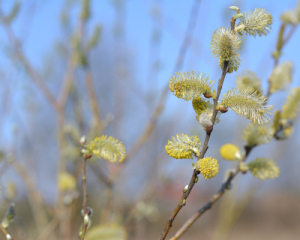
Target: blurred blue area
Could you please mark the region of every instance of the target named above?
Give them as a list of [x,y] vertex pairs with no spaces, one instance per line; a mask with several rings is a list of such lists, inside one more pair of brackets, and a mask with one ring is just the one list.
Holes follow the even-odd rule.
[[[142,123],[146,122],[163,89],[173,72],[174,67],[184,36],[193,1],[189,0],[177,0],[145,1],[129,0],[122,3],[124,22],[123,49],[132,61],[133,71],[132,76],[138,84],[139,90],[142,95],[151,91],[153,95],[147,103],[152,107],[149,111],[142,110],[141,119],[133,119],[129,128],[136,128],[143,129]],[[175,71],[201,71],[207,73],[216,83],[221,73],[218,63],[218,59],[213,58],[210,48],[210,43],[213,32],[221,26],[230,27],[229,19],[235,13],[227,7],[234,5],[239,6],[242,12],[259,8],[265,8],[272,13],[274,21],[271,33],[266,37],[243,36],[244,43],[241,52],[241,65],[238,71],[228,75],[224,86],[225,90],[234,85],[236,76],[247,69],[254,71],[263,81],[263,86],[266,91],[267,81],[274,64],[271,53],[275,48],[277,35],[280,27],[280,16],[283,11],[294,8],[298,4],[296,0],[276,1],[266,1],[260,0],[236,1],[201,1],[197,22],[192,41],[182,68]],[[60,17],[64,9],[71,9],[71,21],[70,25],[75,26],[80,7],[71,3],[76,1],[47,0],[49,1],[22,1],[22,10],[20,16],[13,22],[13,28],[19,38],[24,40],[23,48],[31,63],[38,69],[43,69],[48,56],[54,54],[56,41],[64,39],[65,35],[61,28]],[[11,128],[15,125],[22,129],[20,122],[26,123],[27,115],[24,106],[24,89],[28,83],[28,76],[20,64],[6,57],[12,53],[7,38],[1,27],[0,32],[0,65],[1,75],[5,72],[5,83],[1,84],[0,91],[3,96],[8,88],[13,95],[11,99],[5,116],[1,116],[1,147],[5,148],[7,142],[12,142],[14,139]],[[252,153],[251,158],[267,154],[279,161],[279,165],[282,169],[282,180],[272,185],[276,187],[287,186],[298,187],[295,179],[299,180],[298,170],[300,157],[296,155],[299,145],[299,122],[292,138],[282,143],[290,150],[283,152],[277,153],[276,148],[281,142],[273,142],[267,146],[261,146]],[[117,13],[113,4],[118,4],[118,0],[92,1],[91,18],[87,32],[89,34],[97,23],[102,25],[102,37],[98,50],[92,53],[92,57],[96,58],[95,54],[101,54],[103,49],[110,51],[112,56],[116,54],[113,48],[114,34],[118,31],[116,23]],[[168,139],[175,134],[194,132],[197,126],[191,104],[169,94],[166,106],[160,122],[178,121],[177,127],[168,132]],[[211,146],[208,153],[219,157],[218,149],[223,143],[232,142],[242,147],[243,143],[240,138],[242,130],[249,122],[230,112],[222,117],[222,123],[217,126],[211,141]],[[42,179],[39,183],[44,193],[55,196],[55,189],[53,181],[56,170],[55,146],[49,141],[49,146],[40,151],[39,146],[32,146],[35,153],[45,158],[36,162],[36,167],[43,170],[37,175]],[[293,37],[284,49],[281,61],[288,60],[294,62],[294,81],[290,87],[300,86],[300,75],[299,46],[300,32],[298,28]],[[43,102],[50,114],[52,122],[48,122],[43,118],[36,117],[35,121],[37,133],[40,128],[55,128],[55,114],[52,108],[46,103],[41,94],[36,91],[38,101]],[[190,163],[176,161],[169,159],[164,162],[168,173],[181,166],[190,167]],[[283,102],[286,98],[288,92],[283,92],[271,97],[271,103],[277,108],[281,108]],[[14,1],[0,1],[3,11],[8,12]],[[151,80],[151,65],[157,57],[155,78]],[[156,40],[161,40],[160,46],[155,53],[151,47]],[[211,181],[218,187],[222,175]],[[231,164],[222,162],[220,167],[226,169]],[[49,139],[55,138],[55,132],[49,131]],[[221,132],[227,137],[220,139],[216,136]],[[128,132],[122,136],[122,141],[126,141]],[[191,171],[187,171],[183,176],[189,176]],[[289,167],[285,166],[284,161],[289,161]],[[11,176],[5,175],[3,181]],[[138,136],[139,132],[131,134]],[[164,145],[159,149],[163,151]],[[245,183],[250,179],[245,178]]]

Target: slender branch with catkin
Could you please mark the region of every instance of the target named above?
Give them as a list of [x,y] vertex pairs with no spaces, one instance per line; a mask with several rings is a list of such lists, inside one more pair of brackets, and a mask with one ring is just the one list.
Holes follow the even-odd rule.
[[[267,158],[258,158],[246,165],[245,162],[253,148],[259,145],[267,143],[273,138],[278,139],[276,140],[286,139],[291,133],[292,126],[288,122],[294,121],[300,110],[300,99],[297,95],[298,91],[300,94],[300,88],[296,88],[291,91],[287,100],[283,108],[282,113],[277,110],[274,117],[273,123],[271,127],[250,125],[244,130],[243,138],[247,141],[247,145],[245,147],[245,153],[243,156],[236,145],[229,144],[225,144],[220,150],[221,155],[224,159],[232,161],[237,160],[238,162],[234,170],[228,170],[226,178],[218,192],[211,197],[209,201],[200,208],[195,214],[190,217],[174,235],[170,240],[177,240],[191,227],[193,223],[212,207],[215,202],[221,198],[227,189],[231,189],[231,182],[239,172],[245,173],[249,170],[254,176],[263,180],[267,178],[273,178],[279,176],[279,170],[274,161]],[[261,95],[260,79],[255,75],[247,71],[246,75],[242,75],[237,78],[238,87],[244,85],[256,90],[257,94]],[[277,51],[281,51],[284,44],[283,35],[284,24],[283,24],[279,33],[277,44]],[[271,84],[275,82],[269,80],[269,85],[267,94],[267,98],[274,92],[279,90],[287,83],[277,84],[278,89],[271,91],[272,87]],[[276,57],[273,52],[274,62],[274,69],[277,67],[280,54]],[[281,78],[285,78],[288,73],[280,73]],[[289,34],[287,38],[288,39],[292,36]],[[286,117],[281,117],[285,114]]]

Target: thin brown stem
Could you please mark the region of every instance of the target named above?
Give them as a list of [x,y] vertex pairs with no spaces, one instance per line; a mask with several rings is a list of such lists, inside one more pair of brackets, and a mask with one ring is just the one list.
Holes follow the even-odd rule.
[[104,128],[102,123],[101,114],[99,109],[97,97],[95,91],[94,83],[93,82],[93,78],[90,69],[88,69],[90,68],[86,69],[85,78],[85,84],[87,89],[88,95],[90,102],[90,106],[93,116],[95,120],[97,132],[100,136],[103,132]]
[[283,41],[282,45],[285,45],[291,38],[297,28],[298,25],[293,25],[293,27],[291,28],[289,33],[288,33],[286,37]]
[[[180,238],[192,225],[196,220],[200,217],[208,210],[212,207],[215,202],[221,198],[230,185],[232,181],[235,177],[240,171],[240,164],[237,164],[235,171],[230,174],[217,193],[212,196],[209,201],[205,204],[192,216],[187,220],[184,224],[175,234],[170,240],[176,240]],[[245,162],[247,158],[253,147],[251,147],[245,146],[246,153],[241,162]]]
[[[195,184],[195,180],[200,172],[199,171],[195,169],[193,172],[192,176],[189,183],[188,188],[186,191],[184,191],[182,196],[176,207],[173,211],[167,223],[160,239],[163,240],[165,239],[171,227],[174,220],[178,213],[181,209],[186,204],[186,200]],[[214,100],[214,106],[213,115],[211,120],[213,125],[215,121],[218,110],[216,110],[216,107],[218,103],[218,101],[222,88],[225,77],[228,70],[228,66],[229,62],[225,60],[224,65],[222,72],[221,78],[219,79],[217,92],[216,97]],[[203,158],[208,148],[208,143],[213,129],[210,129],[210,131],[207,131],[203,147],[199,157],[199,160]]]
[[[8,239],[13,240],[13,239],[6,229],[0,224],[0,231],[2,232],[6,239]],[[9,237],[10,235],[10,239]]]
[[85,223],[85,218],[87,214],[87,197],[86,182],[86,163],[87,159],[85,156],[83,159],[83,173],[82,178],[83,196],[83,202],[82,206],[83,212],[83,222],[81,236],[81,240],[84,240],[85,234],[88,224],[89,223]]

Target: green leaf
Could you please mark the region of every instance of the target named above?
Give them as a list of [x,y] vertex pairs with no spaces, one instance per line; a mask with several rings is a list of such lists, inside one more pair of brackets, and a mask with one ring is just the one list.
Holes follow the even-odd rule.
[[208,76],[202,73],[195,74],[193,70],[191,73],[187,72],[188,73],[182,72],[176,73],[177,76],[172,76],[170,80],[169,81],[169,87],[170,89],[176,97],[186,100],[190,100],[193,98],[198,97],[202,94],[206,93],[207,94],[211,94],[211,88],[213,84],[213,81],[210,81]]
[[253,175],[254,176],[263,180],[267,178],[273,179],[274,178],[278,177],[280,171],[277,165],[273,160],[266,158],[258,158],[248,163],[249,170]]
[[182,133],[181,136],[177,134],[171,138],[171,142],[169,139],[168,144],[165,148],[166,152],[172,157],[178,159],[186,159],[188,158],[192,159],[194,154],[197,156],[201,155],[200,154],[200,148],[201,144],[200,139],[196,136],[192,136],[190,137]]
[[86,147],[88,151],[100,158],[103,158],[110,161],[111,162],[121,162],[125,159],[126,155],[126,150],[122,142],[118,142],[120,141],[111,137],[107,138],[107,136],[101,136],[90,142]]
[[253,124],[257,124],[259,125],[264,124],[270,121],[270,117],[272,108],[272,106],[265,105],[267,99],[265,96],[258,94],[250,88],[231,88],[228,92],[224,94],[222,100],[221,105],[234,111],[239,115],[243,116],[250,120]]
[[127,235],[126,231],[124,227],[113,224],[109,225],[100,225],[93,227],[89,230],[88,229],[87,233],[85,237],[85,240],[125,240],[127,239]]

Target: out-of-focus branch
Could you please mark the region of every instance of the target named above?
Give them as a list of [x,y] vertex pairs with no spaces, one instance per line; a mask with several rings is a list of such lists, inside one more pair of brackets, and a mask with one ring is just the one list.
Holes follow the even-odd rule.
[[35,71],[30,62],[24,54],[22,50],[22,46],[21,43],[12,30],[10,25],[3,21],[4,15],[1,9],[0,10],[0,16],[2,23],[2,24],[10,42],[13,46],[16,54],[19,60],[21,61],[29,75],[48,101],[56,110],[57,106],[57,103],[55,98],[43,80],[43,79],[37,71]]
[[93,82],[93,79],[92,74],[90,68],[87,68],[85,74],[85,84],[87,89],[88,95],[90,102],[90,106],[93,116],[94,119],[96,120],[95,125],[97,133],[97,134],[101,135],[103,133],[104,129],[102,122],[100,110],[99,109],[97,97],[94,89],[95,89]]
[[[47,223],[47,215],[44,210],[45,208],[43,201],[44,203],[42,196],[38,190],[37,189],[35,182],[30,175],[27,170],[21,163],[16,160],[12,161],[11,165],[19,175],[22,179],[27,189],[28,193],[28,199],[33,215],[33,216],[37,229],[42,230]],[[52,212],[51,210],[46,208],[46,209],[50,215]]]

